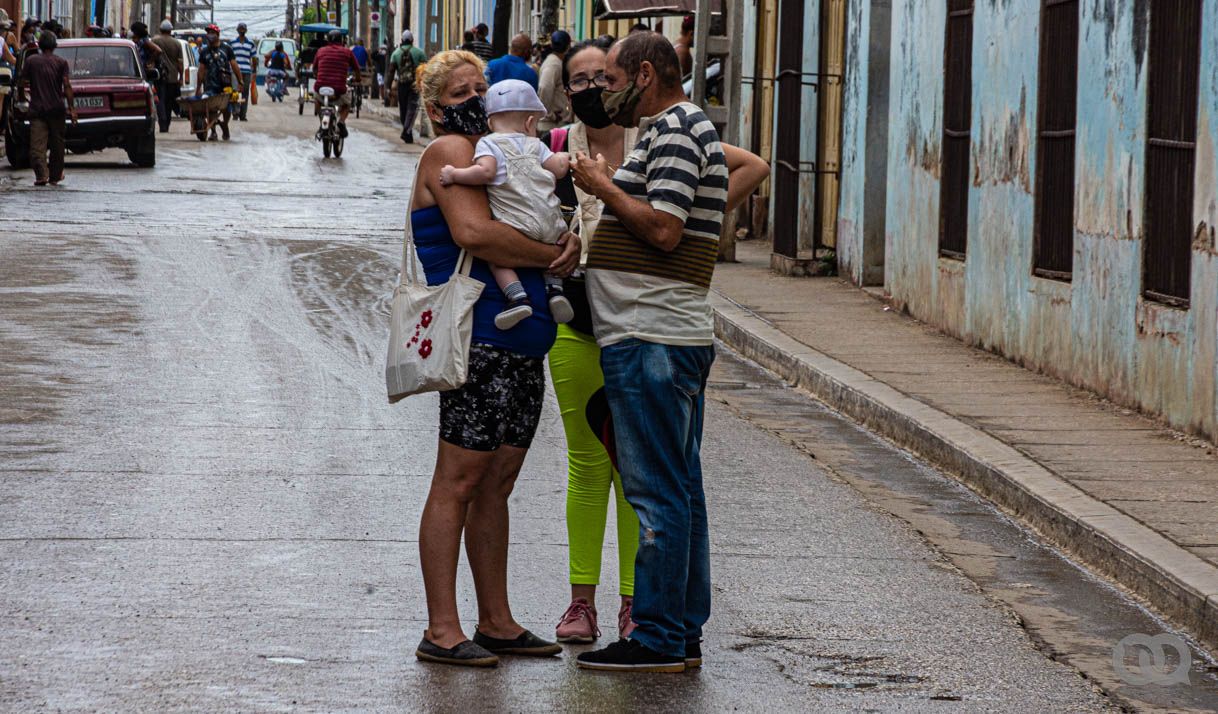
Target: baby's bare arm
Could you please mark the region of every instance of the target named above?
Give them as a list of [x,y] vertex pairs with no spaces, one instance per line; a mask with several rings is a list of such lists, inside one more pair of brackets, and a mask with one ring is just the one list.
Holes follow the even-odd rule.
[[471,166],[459,169],[447,164],[441,169],[440,180],[441,185],[446,186],[456,184],[471,186],[486,185],[493,181],[497,172],[497,162],[493,156],[484,156],[477,158]]
[[570,170],[570,154],[566,152],[555,152],[541,165],[553,174],[558,181],[567,176]]

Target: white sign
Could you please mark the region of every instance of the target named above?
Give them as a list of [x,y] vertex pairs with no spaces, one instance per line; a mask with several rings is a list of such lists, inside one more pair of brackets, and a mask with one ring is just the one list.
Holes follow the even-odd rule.
[[327,11],[327,20],[329,24],[337,24],[337,15],[336,11]]
[[374,23],[380,22],[380,12],[371,12],[369,16],[370,21]]

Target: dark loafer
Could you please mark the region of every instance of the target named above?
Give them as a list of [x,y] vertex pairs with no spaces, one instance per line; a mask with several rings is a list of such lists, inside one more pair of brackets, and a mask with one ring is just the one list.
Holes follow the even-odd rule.
[[475,632],[473,642],[490,652],[499,655],[512,655],[546,657],[558,654],[562,651],[562,645],[544,640],[525,629],[518,637],[511,639],[501,639],[488,636],[479,631]]
[[466,640],[449,649],[442,648],[423,637],[416,651],[416,657],[420,660],[444,664],[475,667],[495,667],[498,663],[498,657],[472,641]]

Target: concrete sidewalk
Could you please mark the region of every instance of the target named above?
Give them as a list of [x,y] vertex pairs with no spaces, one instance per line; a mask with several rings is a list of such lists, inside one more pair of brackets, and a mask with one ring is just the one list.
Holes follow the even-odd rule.
[[717,265],[712,296],[718,336],[733,348],[809,391],[826,403],[949,472],[1099,572],[1105,574],[1196,635],[1210,651],[1218,650],[1218,459],[1211,444],[1185,436],[1143,416],[969,346],[887,308],[883,302],[837,278],[784,278],[769,271],[769,245],[745,242],[738,245],[738,263]]

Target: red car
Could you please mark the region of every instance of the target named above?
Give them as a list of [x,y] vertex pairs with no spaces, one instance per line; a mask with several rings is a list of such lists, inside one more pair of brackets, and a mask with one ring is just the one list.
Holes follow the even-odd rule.
[[[134,44],[127,39],[86,38],[60,40],[54,53],[66,60],[71,68],[71,80],[79,121],[75,126],[69,119],[66,128],[66,147],[73,153],[84,153],[114,147],[124,148],[132,162],[141,167],[155,166],[156,113],[154,88],[151,83],[156,77],[147,77]],[[7,95],[8,108],[4,130],[8,160],[14,168],[27,168],[29,164],[29,148],[28,91],[25,96],[26,102],[17,102],[18,92],[14,90]],[[14,77],[19,77],[25,56],[37,50],[19,52]]]

